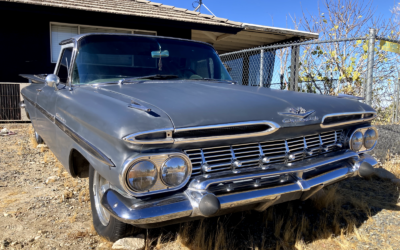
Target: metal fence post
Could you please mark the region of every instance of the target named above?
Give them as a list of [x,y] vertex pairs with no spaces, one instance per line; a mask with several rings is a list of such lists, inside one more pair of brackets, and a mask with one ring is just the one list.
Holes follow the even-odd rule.
[[298,73],[299,67],[299,46],[292,46],[291,49],[291,73],[290,77],[289,90],[294,91],[298,91],[298,79],[299,71]]
[[394,106],[395,110],[394,119],[395,122],[398,122],[399,120],[399,104],[400,88],[400,71],[398,74],[398,80],[395,95],[396,93],[396,98]]
[[376,31],[375,29],[370,29],[369,32],[369,37],[368,52],[367,71],[367,79],[366,98],[366,102],[368,105],[372,105],[372,92],[373,76],[374,56],[375,45]]
[[263,87],[263,83],[264,69],[264,50],[261,50],[260,61],[260,79],[259,86],[262,87]]
[[295,81],[295,90],[293,91],[297,92],[299,91],[298,88],[298,84],[299,72],[300,56],[300,46],[296,46],[296,66],[295,64],[296,68]]

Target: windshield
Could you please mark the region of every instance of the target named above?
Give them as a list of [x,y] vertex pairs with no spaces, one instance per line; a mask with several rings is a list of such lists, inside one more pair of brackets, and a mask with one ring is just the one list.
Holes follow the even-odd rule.
[[146,76],[165,75],[174,76],[166,79],[204,79],[232,80],[214,49],[208,45],[195,42],[163,38],[139,36],[101,35],[94,35],[85,37],[81,40],[78,54],[73,67],[72,84],[84,84],[102,82],[116,82],[121,79],[132,78],[141,78],[146,79]]

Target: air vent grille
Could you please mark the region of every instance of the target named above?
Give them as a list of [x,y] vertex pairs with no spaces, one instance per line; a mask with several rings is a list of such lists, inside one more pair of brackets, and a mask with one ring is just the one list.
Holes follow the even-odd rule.
[[327,127],[332,126],[343,124],[349,124],[353,123],[362,122],[366,120],[370,120],[374,118],[376,115],[375,113],[355,113],[353,114],[333,115],[324,118],[322,125]]
[[198,138],[218,136],[222,136],[237,135],[244,134],[257,133],[266,131],[271,128],[269,125],[265,124],[256,124],[258,125],[236,126],[219,128],[207,129],[180,131],[175,132],[173,136],[175,140],[176,139],[183,139]]
[[[340,149],[340,143],[342,139],[343,130],[333,131],[282,140],[237,145],[185,150],[192,163],[193,169],[193,176],[208,172],[217,172],[231,169],[232,163],[235,159],[241,162],[241,168],[254,167],[260,166],[262,157],[267,157],[269,161],[268,164],[281,163],[287,162],[287,163],[300,161],[306,158],[314,157],[320,154],[334,151]],[[207,169],[202,170],[202,164],[207,164]],[[288,156],[294,156],[294,159]]]

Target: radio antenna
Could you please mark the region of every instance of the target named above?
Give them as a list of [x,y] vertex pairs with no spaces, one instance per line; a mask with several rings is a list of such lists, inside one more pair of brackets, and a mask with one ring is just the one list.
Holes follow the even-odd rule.
[[[194,11],[199,11],[201,14],[201,7],[203,6],[214,16],[216,15],[204,4],[202,0],[198,0],[192,3],[192,7],[195,8]],[[197,4],[197,7],[195,7],[195,4]]]

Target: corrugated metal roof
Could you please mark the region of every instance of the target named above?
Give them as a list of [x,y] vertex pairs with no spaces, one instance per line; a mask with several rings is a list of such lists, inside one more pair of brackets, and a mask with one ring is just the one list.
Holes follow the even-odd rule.
[[47,6],[73,9],[109,13],[127,15],[147,17],[165,19],[179,21],[189,22],[240,28],[242,24],[241,22],[237,22],[222,18],[185,9],[144,0],[0,0],[0,1]]

